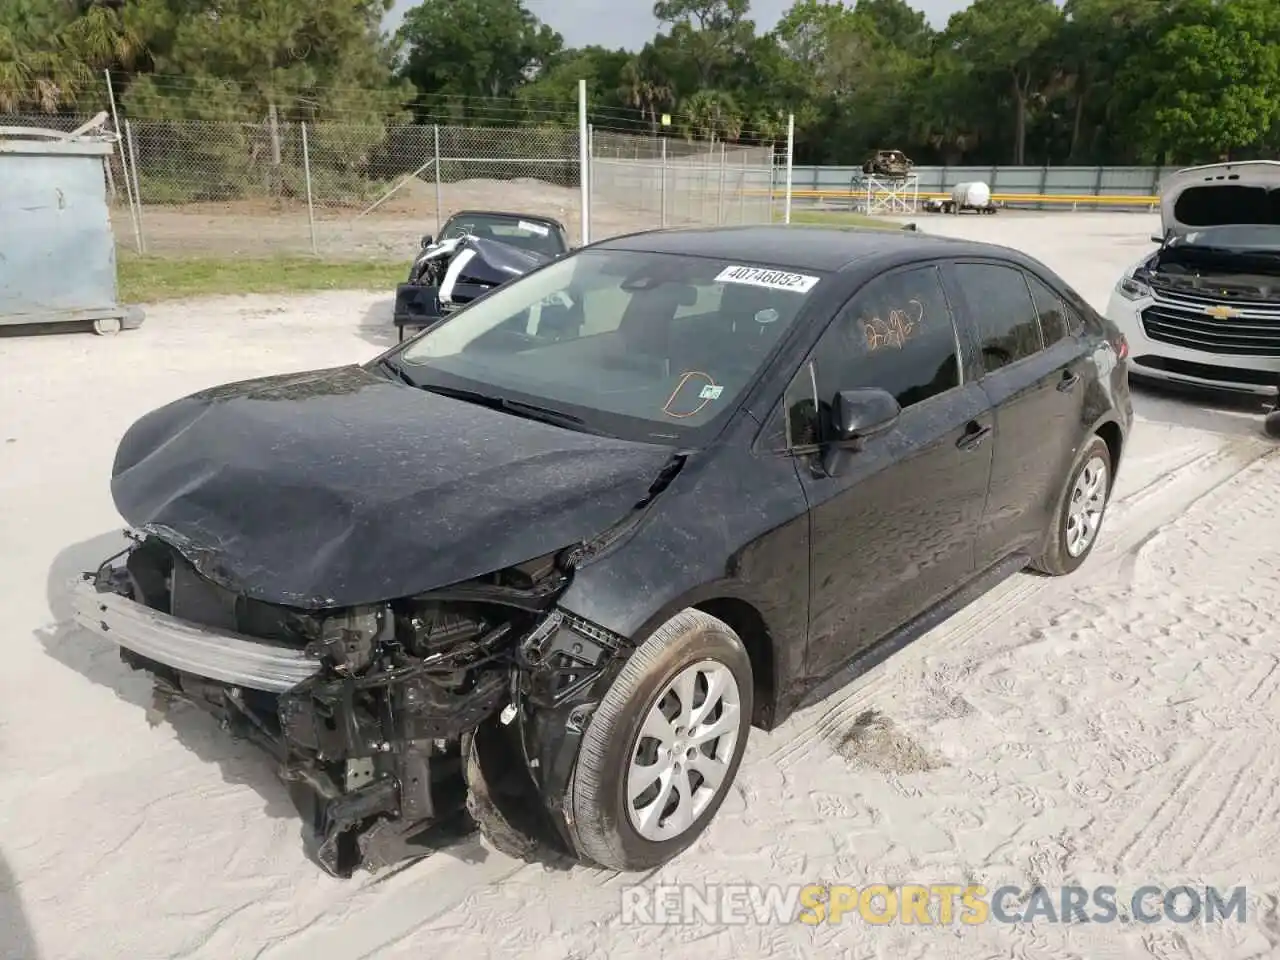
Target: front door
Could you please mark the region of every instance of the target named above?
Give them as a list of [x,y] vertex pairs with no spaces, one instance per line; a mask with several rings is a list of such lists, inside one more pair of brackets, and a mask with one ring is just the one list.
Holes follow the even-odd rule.
[[900,270],[879,277],[860,290],[826,330],[789,389],[787,397],[792,443],[812,452],[837,391],[880,386],[896,397],[903,411],[893,430],[867,440],[863,448],[844,457],[831,475],[824,472],[820,450],[801,455],[798,469],[809,502],[811,526],[811,610],[808,673],[815,678],[825,676],[946,595],[974,573],[974,546],[989,481],[993,427],[990,403],[980,386],[962,381],[957,333],[936,266]]

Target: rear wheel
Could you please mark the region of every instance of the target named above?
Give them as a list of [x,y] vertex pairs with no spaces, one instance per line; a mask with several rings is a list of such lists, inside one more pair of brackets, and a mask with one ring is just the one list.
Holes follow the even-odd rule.
[[1280,406],[1266,415],[1264,422],[1264,430],[1270,437],[1280,438]]
[[739,637],[723,621],[689,608],[665,623],[631,656],[595,712],[587,728],[566,799],[566,811],[578,855],[612,870],[646,870],[668,861],[692,844],[713,818],[734,779],[744,751],[752,714],[752,673],[749,657]]
[[1044,554],[1033,562],[1033,568],[1045,574],[1057,576],[1071,573],[1082,565],[1094,547],[1103,521],[1112,486],[1112,463],[1109,449],[1101,438],[1094,435],[1079,453],[1059,498]]

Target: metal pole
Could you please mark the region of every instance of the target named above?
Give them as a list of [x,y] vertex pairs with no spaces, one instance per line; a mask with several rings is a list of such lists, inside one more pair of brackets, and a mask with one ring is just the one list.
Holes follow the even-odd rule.
[[667,227],[667,204],[666,200],[667,192],[667,140],[665,136],[661,138],[661,170],[660,203],[661,207],[660,216],[660,225],[663,229]]
[[142,204],[140,188],[138,177],[138,167],[135,141],[130,120],[125,120],[125,129],[134,183],[134,193],[137,199],[138,215],[138,235],[139,253],[145,255],[146,251],[145,236],[142,227]]
[[795,124],[794,113],[788,115],[786,163],[786,176],[784,210],[784,223],[789,224],[791,220],[792,194],[792,181],[794,154],[794,136]]
[[776,171],[777,167],[776,141],[771,141],[769,152],[768,209],[768,222],[771,224],[775,222],[775,214],[773,208],[773,204],[775,200]]
[[435,239],[439,238],[443,217],[442,178],[440,156],[440,139],[439,124],[434,125],[435,192],[436,204],[436,218]]
[[125,146],[123,141],[120,137],[121,131],[113,88],[109,70],[104,70],[109,101],[114,128],[118,139],[120,139],[120,155],[125,184],[131,222],[134,230],[136,247],[139,254],[143,253],[143,245],[139,215],[135,205],[133,186],[130,176],[130,165],[127,161]]
[[311,245],[313,255],[318,256],[318,249],[313,200],[312,180],[309,159],[309,144],[306,122],[300,123],[301,131],[301,140],[304,164],[304,173]]
[[590,241],[590,187],[589,183],[590,155],[589,133],[587,121],[587,87],[585,79],[580,79],[578,85],[578,115],[579,125],[581,226],[580,230],[581,244],[585,247]]
[[719,176],[717,200],[717,225],[724,223],[724,214],[723,209],[725,185],[726,165],[726,142],[722,140],[721,145],[719,171]]

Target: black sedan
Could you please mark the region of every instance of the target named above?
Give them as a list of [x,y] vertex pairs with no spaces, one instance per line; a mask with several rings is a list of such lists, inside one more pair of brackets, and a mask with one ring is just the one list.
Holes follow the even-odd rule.
[[1027,568],[1058,576],[1080,567],[1095,544],[1132,421],[1120,334],[1045,265],[1012,250],[909,233],[750,227],[648,233],[595,243],[507,284],[368,364],[234,383],[179,400],[142,417],[120,442],[111,492],[136,541],[79,585],[77,616],[174,697],[193,701],[274,754],[313,828],[319,862],[338,876],[420,852],[443,824],[478,826],[499,849],[529,857],[553,851],[623,871],[653,867],[686,848],[714,816],[736,774],[751,726],[770,730],[800,706],[826,696],[1005,577]]

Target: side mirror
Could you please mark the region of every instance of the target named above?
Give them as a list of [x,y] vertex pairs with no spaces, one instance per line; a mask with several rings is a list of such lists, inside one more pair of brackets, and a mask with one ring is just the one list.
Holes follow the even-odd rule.
[[885,432],[895,424],[901,412],[900,406],[895,398],[885,390],[877,388],[862,388],[837,392],[832,405],[832,423],[835,441],[842,443],[856,441]]
[[421,239],[421,248],[425,249],[432,245],[434,238],[429,234],[425,234]]

